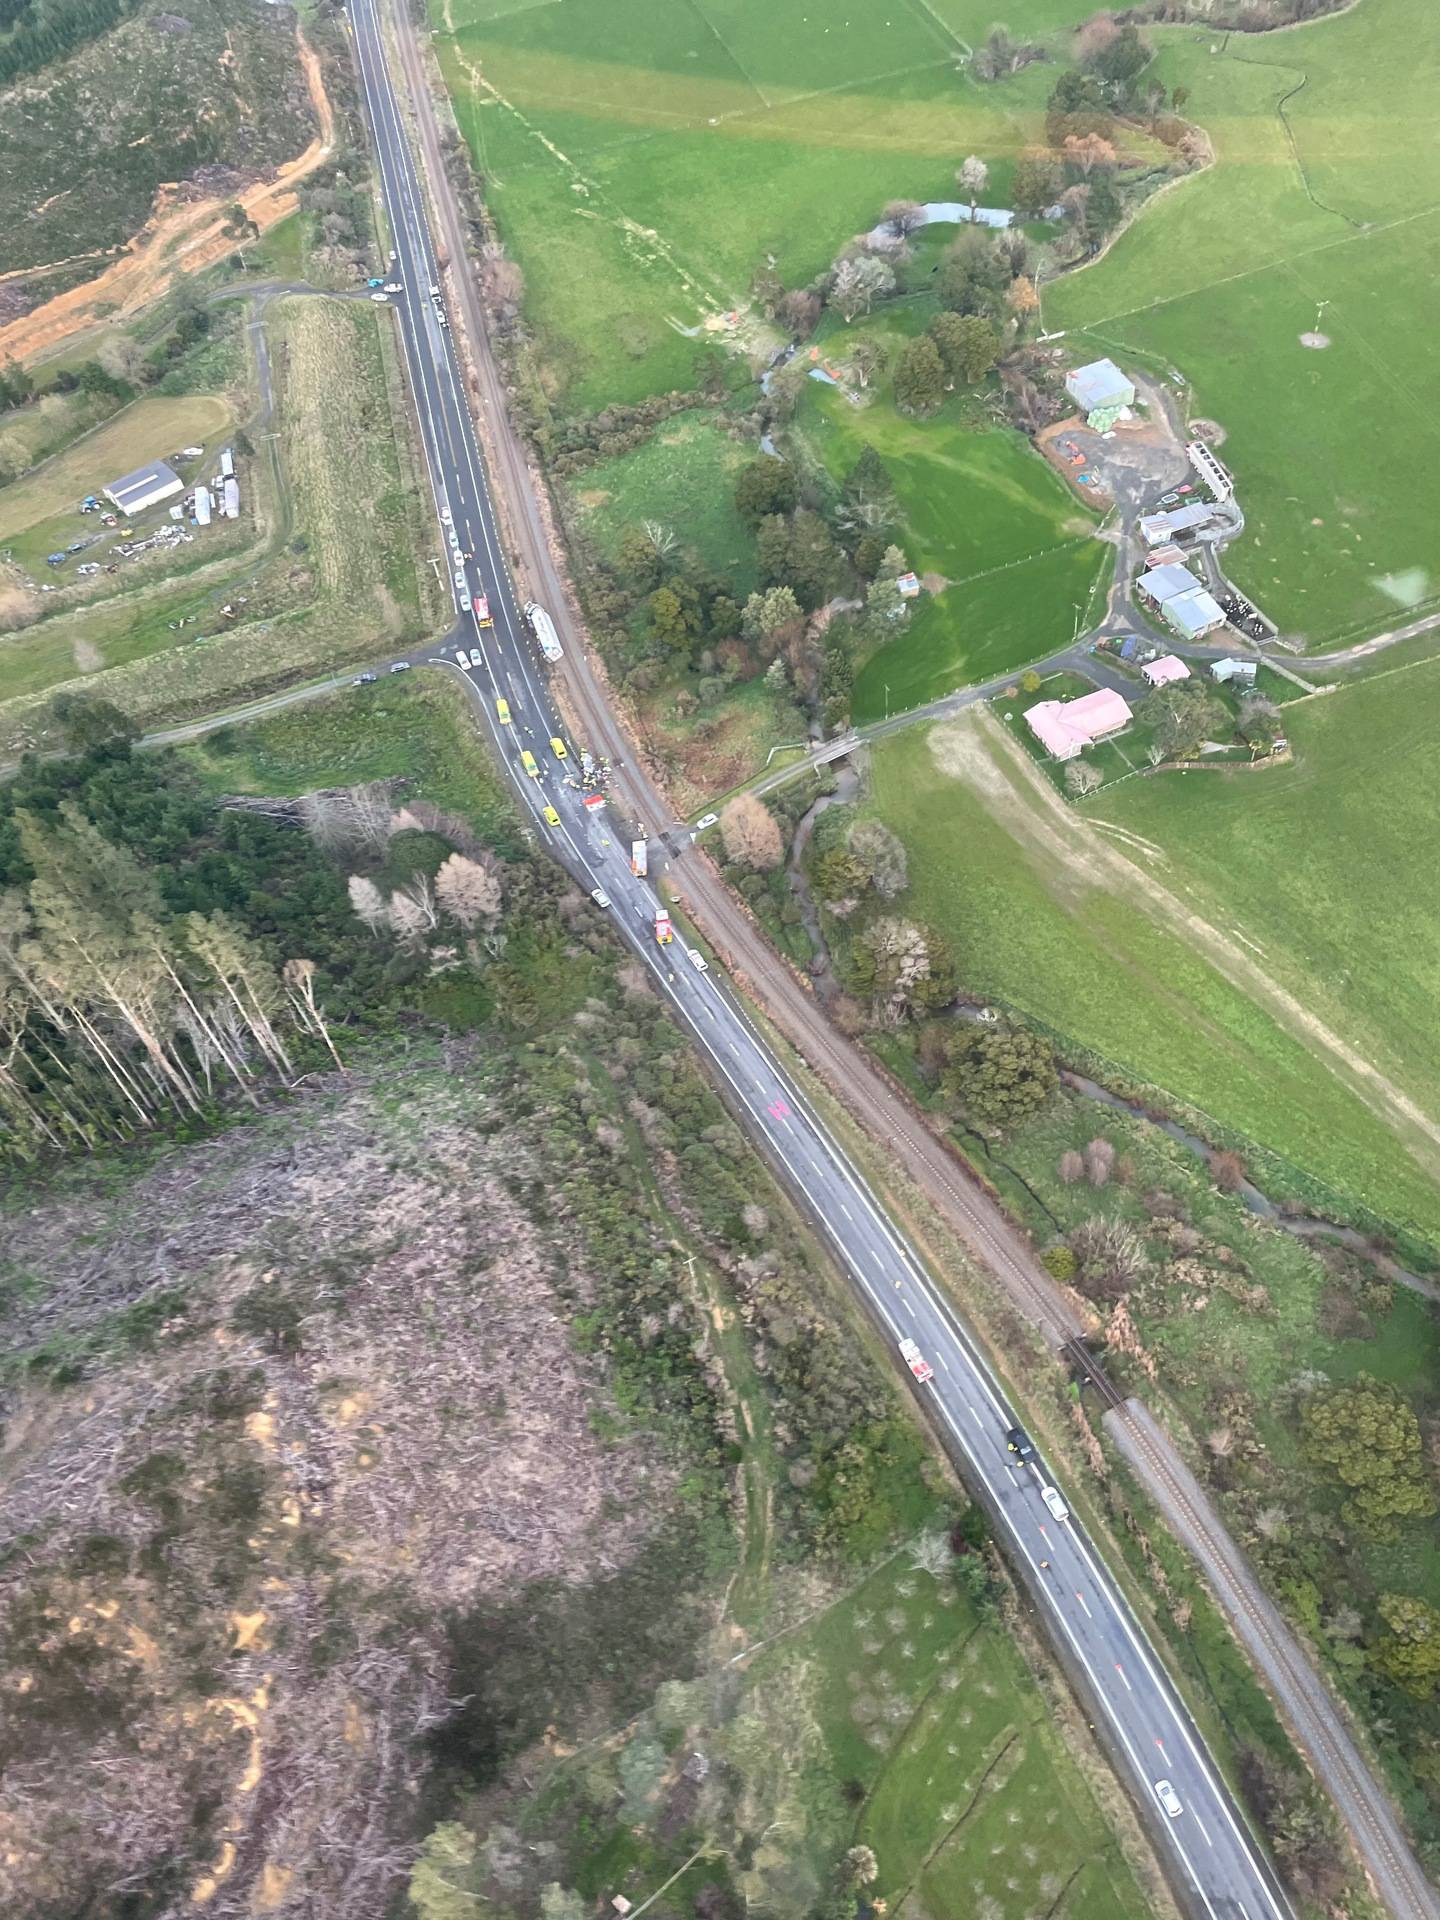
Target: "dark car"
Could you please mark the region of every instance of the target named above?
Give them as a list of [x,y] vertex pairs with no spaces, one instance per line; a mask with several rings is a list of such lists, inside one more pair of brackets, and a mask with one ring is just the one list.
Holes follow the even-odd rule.
[[1033,1444],[1023,1429],[1016,1426],[1007,1431],[1007,1450],[1022,1462],[1031,1460],[1034,1456]]
[[375,684],[379,676],[374,672],[367,672],[357,676],[351,683],[356,686]]

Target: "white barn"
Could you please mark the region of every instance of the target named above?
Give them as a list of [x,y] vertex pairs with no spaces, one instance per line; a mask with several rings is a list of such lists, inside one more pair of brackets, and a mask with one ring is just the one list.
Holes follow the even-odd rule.
[[144,512],[148,508],[183,491],[183,482],[164,461],[154,461],[121,477],[104,488],[104,494],[120,515],[128,517]]

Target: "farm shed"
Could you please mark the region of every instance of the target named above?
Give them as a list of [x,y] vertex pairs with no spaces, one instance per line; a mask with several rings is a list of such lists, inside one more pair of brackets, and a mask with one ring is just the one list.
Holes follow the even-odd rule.
[[1254,687],[1259,663],[1253,659],[1227,658],[1214,662],[1210,669],[1212,678],[1219,684],[1242,687]]
[[239,495],[238,482],[233,478],[227,478],[222,483],[220,511],[223,517],[234,519],[239,517]]
[[1186,452],[1192,469],[1202,481],[1209,486],[1219,501],[1227,500],[1233,496],[1234,486],[1230,473],[1202,441],[1187,443]]
[[1169,542],[1176,534],[1204,525],[1214,517],[1214,507],[1208,502],[1195,502],[1169,511],[1143,516],[1138,523],[1147,547]]
[[1222,608],[1183,565],[1173,564],[1154,568],[1136,580],[1136,587],[1141,596],[1160,610],[1166,620],[1183,638],[1196,639],[1224,624],[1226,617]]
[[196,525],[204,527],[211,523],[212,503],[209,488],[202,485],[196,488],[194,505]]
[[1098,431],[1107,431],[1119,416],[1134,403],[1136,396],[1135,386],[1110,359],[1102,359],[1071,371],[1065,375],[1066,392],[1086,417],[1088,425]]
[[1172,654],[1163,656],[1142,666],[1141,675],[1152,688],[1158,688],[1190,678],[1190,670],[1183,660]]
[[1075,759],[1084,748],[1128,725],[1132,716],[1127,702],[1111,689],[1102,689],[1068,702],[1049,700],[1040,702],[1026,710],[1024,718],[1032,733],[1055,758],[1065,760]]
[[103,488],[105,496],[122,516],[135,515],[183,490],[183,482],[164,461],[154,461],[122,477]]

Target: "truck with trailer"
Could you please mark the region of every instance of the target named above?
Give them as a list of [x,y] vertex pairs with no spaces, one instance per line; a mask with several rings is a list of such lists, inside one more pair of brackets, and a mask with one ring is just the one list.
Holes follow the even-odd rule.
[[543,657],[548,661],[554,662],[563,658],[563,650],[553,620],[546,610],[537,603],[532,602],[525,607],[524,612],[540,646]]
[[632,873],[638,877],[646,877],[648,869],[648,849],[647,842],[643,837],[632,841],[631,862]]

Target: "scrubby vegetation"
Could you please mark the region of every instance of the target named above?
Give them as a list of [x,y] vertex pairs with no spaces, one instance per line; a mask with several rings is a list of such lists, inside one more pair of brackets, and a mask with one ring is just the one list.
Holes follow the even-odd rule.
[[0,86],[20,72],[17,59],[35,76],[0,97],[0,175],[7,218],[0,232],[0,271],[36,270],[119,245],[143,225],[160,184],[187,181],[206,169],[214,182],[238,183],[299,154],[316,132],[290,11],[242,0],[222,18],[205,8],[190,13],[146,0],[129,10],[76,6],[22,9],[6,37],[0,27]]

